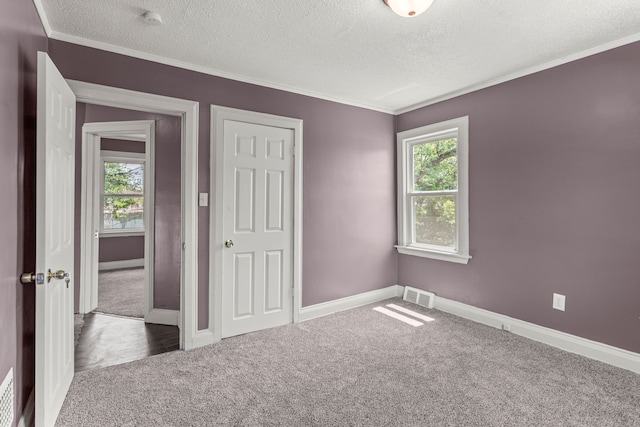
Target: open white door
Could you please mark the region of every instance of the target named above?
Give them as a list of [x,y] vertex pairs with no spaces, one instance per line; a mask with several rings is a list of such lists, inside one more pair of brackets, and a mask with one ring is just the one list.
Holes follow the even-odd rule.
[[75,95],[46,53],[39,51],[38,57],[36,213],[36,318],[35,333],[36,339],[35,414],[36,427],[54,425],[74,375],[73,318],[74,287],[70,275],[74,270],[74,165],[75,143]]
[[293,319],[292,305],[293,289],[293,225],[292,192],[294,130],[226,120],[224,124],[224,155],[223,230],[226,242],[223,256],[222,321],[222,338],[291,323]]

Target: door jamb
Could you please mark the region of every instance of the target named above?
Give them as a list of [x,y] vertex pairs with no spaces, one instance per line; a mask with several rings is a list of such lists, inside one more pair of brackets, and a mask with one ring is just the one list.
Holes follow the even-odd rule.
[[211,104],[210,179],[210,188],[214,190],[213,204],[210,217],[209,268],[210,288],[209,297],[209,330],[213,331],[215,342],[220,341],[222,336],[222,269],[223,247],[223,224],[222,220],[223,212],[222,200],[223,190],[224,141],[224,120],[230,120],[293,130],[294,134],[293,156],[294,160],[293,185],[293,288],[292,320],[295,324],[299,322],[302,297],[302,199],[303,194],[302,175],[302,164],[303,120],[219,106]]
[[144,181],[145,201],[144,222],[145,226],[144,263],[144,317],[146,322],[174,325],[178,325],[178,315],[162,316],[164,310],[153,309],[154,257],[155,228],[154,223],[155,199],[155,120],[140,120],[138,121],[97,122],[85,123],[82,128],[81,220],[80,313],[87,313],[97,306],[98,278],[98,243],[95,235],[98,231],[101,216],[99,207],[100,181],[100,142],[102,138],[109,138],[145,142],[145,170]]
[[79,102],[157,113],[181,117],[182,121],[181,154],[182,193],[181,198],[181,242],[182,248],[181,267],[181,302],[179,322],[180,338],[180,348],[185,350],[209,344],[214,342],[213,331],[208,329],[198,330],[198,233],[198,164],[197,160],[198,148],[198,130],[199,106],[198,102],[78,81],[67,80]]

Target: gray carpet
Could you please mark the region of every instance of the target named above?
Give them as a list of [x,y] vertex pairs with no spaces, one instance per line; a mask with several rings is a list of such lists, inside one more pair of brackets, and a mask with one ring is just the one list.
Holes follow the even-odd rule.
[[144,318],[144,268],[132,268],[128,269],[108,270],[99,272],[98,299],[98,306],[95,311],[105,313],[131,317]]
[[202,426],[225,425],[343,426],[352,425],[410,426],[640,426],[640,375],[437,311],[424,309],[395,299],[389,301],[426,314],[437,320],[415,328],[372,310],[376,304],[301,323],[226,339],[220,343],[191,351],[169,353],[122,365],[77,373],[58,420],[57,426]]

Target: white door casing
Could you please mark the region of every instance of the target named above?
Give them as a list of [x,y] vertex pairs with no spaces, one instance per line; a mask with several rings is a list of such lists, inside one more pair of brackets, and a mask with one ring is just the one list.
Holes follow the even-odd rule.
[[198,329],[198,261],[197,257],[198,245],[198,129],[199,103],[193,101],[72,80],[67,80],[76,95],[78,102],[164,114],[181,117],[182,123],[181,148],[181,183],[181,243],[182,247],[180,295],[181,305],[178,322],[180,334],[180,348],[186,350],[210,344],[217,340],[212,328]]
[[74,332],[73,324],[74,282],[73,277],[48,279],[47,272],[63,271],[71,275],[74,270],[74,213],[75,95],[46,53],[38,51],[38,64],[36,190],[36,282],[35,367],[35,426],[50,426],[54,425],[74,375]]
[[144,302],[145,322],[152,323],[178,325],[177,311],[153,309],[154,255],[155,228],[154,224],[155,188],[155,120],[140,120],[133,121],[93,122],[84,124],[82,130],[83,139],[81,217],[81,250],[80,313],[88,313],[97,307],[98,283],[98,233],[100,229],[101,213],[100,189],[101,183],[100,144],[101,138],[107,138],[143,142],[145,146],[145,182],[144,186],[145,196],[145,210],[144,281]]
[[222,338],[285,324],[292,322],[292,251],[293,245],[292,208],[293,130],[227,120],[224,124],[224,155],[223,226],[226,244],[223,250],[223,288],[222,292],[223,308]]

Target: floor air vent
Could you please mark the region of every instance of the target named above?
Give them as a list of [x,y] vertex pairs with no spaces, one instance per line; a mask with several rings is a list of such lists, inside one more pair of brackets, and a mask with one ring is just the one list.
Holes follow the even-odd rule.
[[403,300],[411,302],[427,308],[434,308],[435,298],[435,294],[431,292],[425,291],[407,286],[405,286]]
[[12,367],[0,386],[0,427],[9,427],[12,425],[14,416],[14,402],[13,369]]

